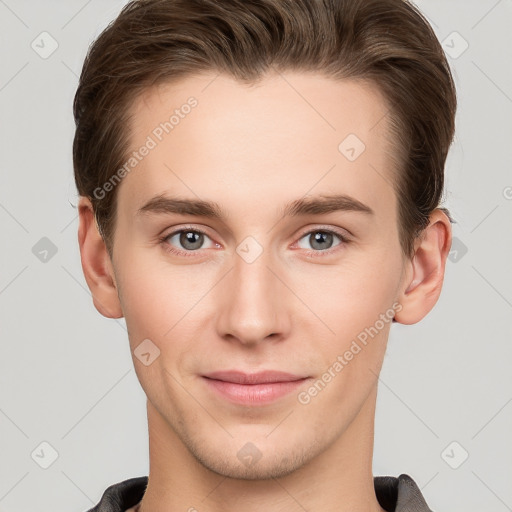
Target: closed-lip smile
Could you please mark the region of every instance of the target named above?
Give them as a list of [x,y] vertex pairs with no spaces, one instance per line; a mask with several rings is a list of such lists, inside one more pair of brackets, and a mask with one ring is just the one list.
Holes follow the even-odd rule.
[[308,377],[280,371],[270,370],[261,371],[256,373],[247,373],[236,370],[228,370],[209,373],[202,376],[209,387],[223,398],[237,404],[254,406],[259,405],[264,405],[284,396],[288,394],[302,384]]

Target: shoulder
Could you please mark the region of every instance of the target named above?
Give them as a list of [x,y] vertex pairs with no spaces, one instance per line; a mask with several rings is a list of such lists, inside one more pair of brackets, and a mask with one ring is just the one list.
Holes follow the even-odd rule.
[[148,480],[148,476],[142,476],[129,479],[113,484],[106,489],[97,505],[86,512],[124,512],[141,501],[147,486]]

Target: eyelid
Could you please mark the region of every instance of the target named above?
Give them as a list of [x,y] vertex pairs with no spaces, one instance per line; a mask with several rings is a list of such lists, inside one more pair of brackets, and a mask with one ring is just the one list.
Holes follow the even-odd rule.
[[317,232],[326,232],[334,234],[340,237],[344,241],[350,241],[351,234],[346,230],[341,229],[326,225],[321,225],[305,230],[299,237],[299,239],[304,237],[306,235],[311,234]]
[[213,241],[213,237],[209,233],[207,229],[201,227],[197,227],[197,225],[185,225],[181,226],[175,227],[170,231],[166,232],[166,230],[164,230],[158,235],[158,239],[167,239],[179,233],[186,232],[196,232],[208,237]]

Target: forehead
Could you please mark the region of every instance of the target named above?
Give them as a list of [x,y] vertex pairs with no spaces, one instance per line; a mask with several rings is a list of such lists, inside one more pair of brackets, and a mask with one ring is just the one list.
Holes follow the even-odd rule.
[[376,210],[395,200],[390,175],[392,149],[388,140],[388,104],[376,87],[368,82],[347,80],[338,81],[315,74],[289,73],[270,75],[256,84],[247,85],[221,74],[206,73],[147,89],[132,106],[130,149],[136,151],[151,140],[151,150],[122,181],[124,201],[132,210],[154,194],[173,191],[189,197],[193,195],[236,204],[233,191],[237,191],[240,207],[251,196],[263,197],[268,201],[284,202],[310,194],[338,191],[352,195],[372,206]]

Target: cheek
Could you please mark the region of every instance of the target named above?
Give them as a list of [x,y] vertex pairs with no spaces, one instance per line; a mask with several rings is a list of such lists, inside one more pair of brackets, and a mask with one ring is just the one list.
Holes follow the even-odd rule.
[[144,258],[140,255],[135,254],[126,258],[119,271],[120,287],[120,300],[132,343],[136,343],[145,338],[155,339],[155,343],[164,336],[167,331],[175,324],[182,308],[182,302],[177,295],[179,285],[170,275],[159,268],[159,264],[148,258]]
[[[184,330],[190,325],[188,320],[191,310],[190,297],[183,293],[184,287],[183,277],[179,281],[179,272],[161,268],[161,264],[152,258],[127,258],[127,265],[120,273],[120,298],[126,322],[131,352],[135,370],[140,383],[154,404],[166,402],[160,399],[174,392],[165,384],[173,381],[172,377],[177,375],[176,368],[180,366],[188,347],[187,342],[190,337]],[[149,353],[152,360],[148,365],[144,361],[143,353]]]
[[297,274],[294,278],[302,300],[311,312],[307,317],[317,323],[320,330],[325,333],[326,339],[337,340],[336,346],[339,350],[349,340],[355,337],[366,328],[372,326],[394,303],[400,276],[400,260],[395,256],[375,253],[373,258],[362,254],[346,261],[338,267],[326,266],[312,270],[307,277],[305,273]]
[[[320,293],[312,287],[310,298],[313,309],[317,316],[322,319],[323,326],[314,318],[309,324],[313,333],[313,321],[321,328],[325,335],[316,337],[316,354],[321,360],[319,373],[317,379],[301,398],[307,403],[315,403],[317,407],[328,410],[342,422],[355,415],[374,386],[382,365],[394,313],[394,292],[396,277],[392,277],[392,268],[375,264],[365,270],[353,268],[351,272],[331,277],[328,286]],[[307,410],[313,415],[314,407]]]
[[176,356],[180,349],[180,339],[185,345],[191,337],[196,325],[201,322],[204,305],[202,301],[214,282],[214,276],[203,270],[194,270],[190,267],[172,265],[162,257],[152,257],[146,251],[135,251],[126,259],[125,267],[121,266],[119,273],[120,285],[120,299],[128,330],[132,351],[143,339],[150,339],[161,351],[163,355],[172,352],[171,356]]

